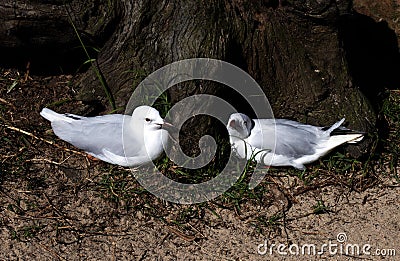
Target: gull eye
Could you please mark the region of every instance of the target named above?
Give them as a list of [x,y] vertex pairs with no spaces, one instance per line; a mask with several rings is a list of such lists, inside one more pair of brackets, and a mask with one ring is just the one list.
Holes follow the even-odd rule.
[[247,128],[247,121],[244,121],[244,124]]
[[151,121],[150,118],[145,118],[146,123],[147,122],[150,122]]

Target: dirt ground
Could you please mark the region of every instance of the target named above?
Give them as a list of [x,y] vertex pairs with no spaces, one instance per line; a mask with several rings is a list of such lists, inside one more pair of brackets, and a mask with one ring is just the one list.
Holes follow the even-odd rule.
[[39,112],[44,107],[50,107],[59,112],[85,111],[85,106],[73,99],[75,91],[70,83],[72,76],[27,76],[13,69],[0,69],[0,234],[1,243],[0,260],[299,260],[400,260],[400,243],[398,239],[400,228],[400,193],[397,162],[389,152],[383,150],[381,158],[371,159],[373,167],[363,169],[365,165],[355,160],[340,159],[329,158],[311,167],[304,173],[286,168],[271,170],[259,187],[257,193],[234,191],[241,197],[227,196],[202,204],[192,205],[181,205],[165,202],[148,193],[137,183],[129,170],[88,159],[85,155],[65,150],[74,148],[60,140],[50,131],[50,124],[40,117]]

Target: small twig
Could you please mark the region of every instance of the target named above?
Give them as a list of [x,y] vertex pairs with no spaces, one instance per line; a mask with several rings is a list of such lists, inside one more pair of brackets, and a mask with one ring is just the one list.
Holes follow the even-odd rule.
[[293,195],[296,196],[303,194],[309,191],[316,190],[317,188],[321,188],[333,185],[337,185],[337,184],[331,181],[322,181],[324,182],[319,182],[312,185],[306,186],[301,187],[295,190],[294,189]]
[[15,203],[13,206],[16,206],[14,207],[18,208],[19,211],[24,212],[24,211],[19,205],[18,201],[8,194],[2,190],[0,190],[0,193],[4,194],[5,198],[6,197]]
[[168,225],[166,225],[167,229],[174,234],[187,241],[190,242],[194,241],[197,238],[194,236],[187,235],[179,230],[172,227]]
[[86,157],[88,155],[85,153],[81,152],[63,147],[59,145],[52,141],[47,140],[43,138],[36,136],[33,134],[24,130],[5,124],[1,124],[5,127],[11,130],[16,131],[29,136],[36,139],[44,142],[54,146],[65,151],[67,151],[76,154],[81,155]]
[[26,190],[17,190],[18,193],[29,193],[27,194],[32,193],[32,191]]
[[61,260],[67,260],[61,256],[54,250],[39,242],[34,242],[37,244],[52,255],[54,256],[52,257],[55,257]]
[[16,109],[16,107],[11,103],[2,98],[0,98],[0,102],[5,104],[13,108],[14,109]]
[[50,199],[47,195],[46,193],[43,193],[44,196],[51,207],[59,217],[63,219],[66,223],[68,223],[69,226],[74,227],[74,226],[62,212],[55,207]]
[[70,226],[58,226],[57,229],[59,230],[63,230],[66,229],[64,230],[69,229],[74,229],[74,227]]
[[44,161],[48,163],[51,163],[57,165],[61,165],[67,160],[71,157],[70,156],[64,159],[64,160],[60,162],[56,162],[45,158],[41,158],[37,159],[36,158],[32,159],[29,159],[24,162],[37,162]]
[[198,233],[203,237],[201,238],[206,238],[206,236],[199,230],[189,223],[188,224],[189,226]]
[[110,186],[110,190],[113,195],[118,198],[120,198],[120,196],[113,191],[115,190],[111,187]]
[[18,155],[16,154],[12,154],[14,155],[0,155],[1,160],[2,159],[1,163],[7,162],[6,161],[10,158],[12,158]]
[[29,220],[56,220],[63,219],[63,217],[59,217],[47,216],[49,217],[43,216],[35,216],[27,214],[25,215],[20,215],[18,216],[22,219]]
[[30,61],[28,61],[26,66],[26,70],[24,80],[24,82],[28,82],[27,81],[29,77],[30,71]]

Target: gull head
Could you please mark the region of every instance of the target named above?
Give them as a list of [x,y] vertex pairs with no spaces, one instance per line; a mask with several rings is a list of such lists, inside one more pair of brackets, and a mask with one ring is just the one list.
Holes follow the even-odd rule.
[[254,121],[250,119],[247,115],[240,113],[234,113],[233,115],[232,113],[228,121],[227,128],[228,132],[231,137],[235,137],[240,139],[244,139],[250,136],[252,128],[254,127]]
[[133,123],[136,125],[137,124],[141,124],[145,130],[158,130],[162,128],[162,127],[165,123],[156,109],[149,106],[140,106],[136,108],[135,109],[132,114]]

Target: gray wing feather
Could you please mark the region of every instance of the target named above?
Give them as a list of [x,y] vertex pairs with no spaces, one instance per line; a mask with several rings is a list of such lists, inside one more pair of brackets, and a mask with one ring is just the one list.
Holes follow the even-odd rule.
[[[255,120],[255,126],[248,140],[252,146],[263,149],[272,149],[275,154],[278,154],[296,158],[305,155],[312,155],[315,151],[315,146],[319,138],[318,134],[321,132],[320,128],[314,126],[302,124],[294,121],[280,119],[276,120],[266,119]],[[277,141],[273,149],[275,140]],[[276,125],[274,127],[274,121]],[[276,138],[274,136],[274,131]]]
[[[80,118],[71,122],[59,121],[53,121],[52,124],[53,129],[56,135],[62,139],[81,149],[91,153],[93,155],[101,155],[105,149],[117,155],[124,155],[124,149],[122,137],[122,133],[124,117],[131,117],[118,114],[87,118],[85,117],[80,117]],[[130,145],[129,156],[133,156],[139,152],[139,149],[135,150],[134,144],[132,148]],[[135,140],[130,140],[129,143],[136,144]]]

